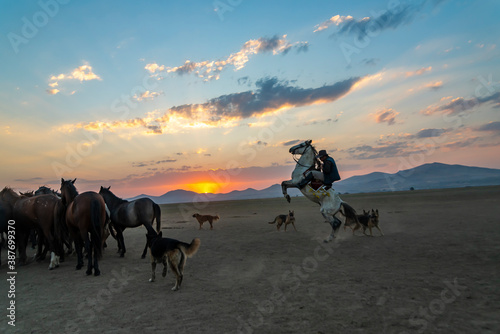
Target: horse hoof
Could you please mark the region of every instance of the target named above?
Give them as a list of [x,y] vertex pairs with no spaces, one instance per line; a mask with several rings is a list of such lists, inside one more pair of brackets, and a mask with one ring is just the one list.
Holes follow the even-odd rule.
[[94,272],[94,276],[100,276],[100,271],[98,270]]
[[87,270],[86,273],[87,277],[88,276],[92,274],[92,270]]
[[120,255],[120,258],[123,258],[124,256],[124,254],[122,252]]
[[141,259],[145,259],[145,255],[143,255],[142,254]]
[[81,270],[83,266],[81,265],[77,265],[76,268],[76,270]]
[[154,279],[151,279],[150,277],[149,282],[154,282]]
[[286,195],[286,199],[288,202],[289,204],[291,201],[291,199],[289,195]]

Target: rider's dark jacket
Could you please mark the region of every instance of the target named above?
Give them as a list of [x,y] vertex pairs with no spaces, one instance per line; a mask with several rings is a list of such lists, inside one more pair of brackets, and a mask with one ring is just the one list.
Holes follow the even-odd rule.
[[337,181],[341,179],[335,162],[333,158],[329,156],[328,157],[323,163],[322,172],[323,170],[324,178],[324,184],[329,185],[330,185],[335,181]]

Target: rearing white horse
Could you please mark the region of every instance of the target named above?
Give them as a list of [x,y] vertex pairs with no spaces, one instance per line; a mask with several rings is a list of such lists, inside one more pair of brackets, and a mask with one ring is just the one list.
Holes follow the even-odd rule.
[[[305,197],[314,202],[320,204],[320,212],[332,228],[332,233],[323,241],[328,242],[335,238],[335,233],[340,227],[342,222],[339,218],[335,217],[336,213],[340,211],[344,215],[349,218],[356,220],[356,212],[351,206],[344,202],[332,188],[325,190],[323,186],[316,190],[309,185],[307,185],[300,190]],[[287,193],[287,189],[292,187],[297,188],[299,183],[304,177],[306,172],[314,168],[315,165],[317,152],[311,144],[312,140],[308,140],[303,143],[294,146],[290,148],[289,152],[294,155],[299,155],[301,156],[297,163],[295,168],[292,173],[292,179],[281,183],[282,191],[288,202],[290,202],[290,197]],[[344,212],[339,210],[343,208]]]

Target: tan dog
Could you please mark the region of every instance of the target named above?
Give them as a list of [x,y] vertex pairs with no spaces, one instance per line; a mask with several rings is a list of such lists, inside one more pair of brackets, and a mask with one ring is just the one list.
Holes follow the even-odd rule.
[[294,223],[295,222],[294,211],[289,211],[289,214],[287,215],[279,215],[276,217],[274,221],[268,223],[271,224],[277,223],[277,231],[279,231],[282,224],[285,224],[285,226],[284,230],[286,231],[287,225],[291,223],[294,228],[296,232],[297,231],[295,226]]
[[213,222],[219,220],[220,218],[217,214],[216,216],[206,215],[201,215],[197,213],[196,213],[192,216],[196,218],[200,225],[199,229],[203,229],[202,228],[203,223],[208,221],[210,225],[210,229],[213,229]]
[[155,271],[157,263],[160,263],[164,265],[162,276],[165,277],[167,273],[167,263],[176,276],[176,282],[172,290],[175,291],[180,288],[183,278],[183,272],[187,257],[191,257],[196,254],[200,246],[201,242],[199,238],[194,238],[190,244],[173,239],[162,237],[162,232],[158,233],[149,225],[143,225],[148,229],[147,238],[147,244],[150,249],[151,259],[152,275],[149,281],[154,283],[156,276]]
[[[372,233],[372,227],[373,227],[377,228],[380,232],[383,237],[384,235],[384,234],[379,226],[379,214],[378,209],[374,210],[372,208],[370,216],[370,224],[368,224],[368,228],[370,229],[370,235],[373,236]],[[365,233],[366,227],[363,226],[364,230]]]
[[363,228],[363,234],[367,235],[366,233],[366,229],[370,229],[370,236],[373,236],[372,231],[373,227],[377,228],[380,232],[382,236],[384,235],[382,231],[378,225],[379,223],[379,215],[378,210],[373,210],[372,208],[371,212],[363,210],[363,214],[359,215],[356,215],[356,221],[346,218],[344,226],[344,232],[348,226],[352,229],[354,235],[356,230]]

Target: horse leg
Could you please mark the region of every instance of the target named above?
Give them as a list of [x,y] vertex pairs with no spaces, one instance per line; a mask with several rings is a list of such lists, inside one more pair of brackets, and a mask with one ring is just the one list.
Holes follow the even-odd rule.
[[29,230],[26,234],[22,233],[21,234],[19,240],[16,245],[18,253],[19,253],[19,265],[25,265],[27,261],[26,248],[28,243],[29,235]]
[[76,270],[80,270],[83,266],[83,250],[82,252],[83,245],[83,241],[81,236],[78,231],[78,228],[68,225],[69,233],[70,240],[72,240],[74,244],[74,249],[76,253],[77,257],[77,261]]
[[297,187],[293,182],[292,184],[292,180],[288,180],[290,181],[283,181],[281,184],[282,192],[286,200],[290,203],[291,199],[290,197],[287,193],[287,189],[293,187]]
[[87,269],[86,271],[86,275],[91,275],[92,273],[93,265],[93,261],[92,252],[93,250],[90,239],[88,236],[85,239],[85,249],[87,253],[88,261]]
[[144,259],[145,258],[147,253],[148,245],[147,240],[146,243],[145,247],[141,256],[141,259]]
[[116,229],[117,235],[116,235],[118,246],[118,252],[120,253],[120,257],[124,257],[124,255],[126,251],[123,234],[124,228],[119,227]]
[[[147,237],[146,238],[146,242],[143,252],[141,256],[141,259],[145,259],[147,252],[148,248]],[[146,224],[148,223],[143,223],[143,224],[146,228]],[[152,225],[151,226],[152,228]]]
[[[47,251],[45,246],[45,249],[44,250],[45,242],[45,238],[43,234],[44,233],[38,233],[37,250],[37,252],[35,256],[35,259],[37,262],[42,261],[45,259]],[[32,236],[33,231],[31,231],[30,234],[30,238],[31,240]]]
[[330,213],[323,210],[321,210],[321,212],[323,216],[330,225],[332,227],[332,231],[328,237],[323,242],[327,243],[331,241],[335,238],[335,233],[339,230],[342,223],[342,221],[336,217],[335,216],[335,215]]
[[94,276],[98,276],[100,275],[100,271],[98,263],[98,257],[97,252],[94,251]]

